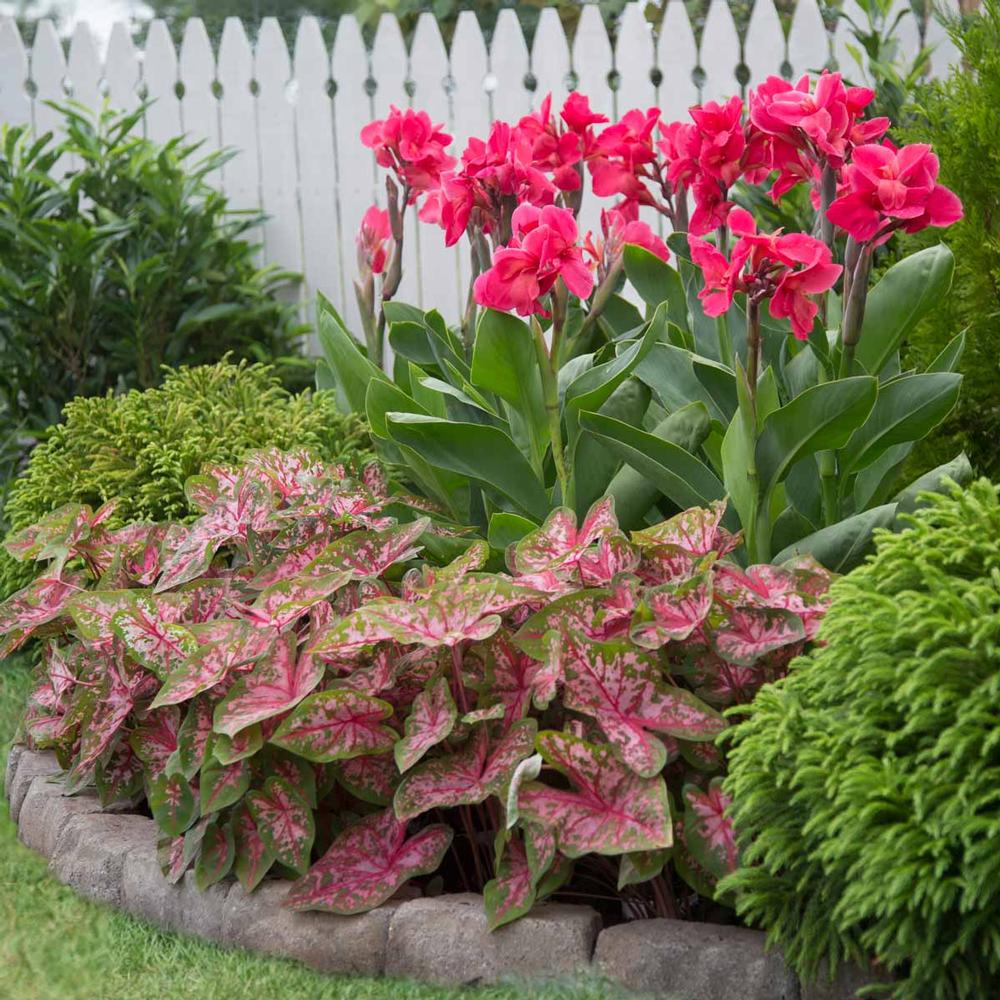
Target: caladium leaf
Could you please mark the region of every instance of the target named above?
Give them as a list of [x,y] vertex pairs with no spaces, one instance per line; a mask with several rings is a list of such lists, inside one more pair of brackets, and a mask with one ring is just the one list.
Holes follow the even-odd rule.
[[364,802],[385,806],[392,802],[400,778],[399,773],[392,755],[386,754],[362,756],[342,761],[336,765],[336,779],[348,792]]
[[517,799],[522,817],[553,831],[560,851],[573,859],[592,852],[611,855],[671,847],[672,833],[666,788],[661,776],[642,778],[618,761],[610,747],[595,745],[566,733],[549,731],[538,734],[537,747],[546,763],[564,775],[572,786],[571,790],[552,787],[541,782],[530,782],[523,785]]
[[77,634],[82,638],[93,643],[106,642],[113,636],[111,624],[114,617],[118,612],[130,610],[137,596],[136,590],[106,590],[79,593],[69,602],[67,609],[75,623]]
[[182,878],[190,863],[190,859],[185,857],[184,850],[185,839],[183,835],[174,837],[164,834],[159,837],[157,843],[157,858],[161,871],[170,884],[175,884]]
[[379,577],[393,564],[410,560],[418,554],[421,548],[416,541],[431,525],[430,519],[423,517],[403,525],[395,526],[379,532],[357,531],[344,536],[331,544],[303,569],[302,575],[312,577],[344,572],[355,578]]
[[634,572],[640,564],[641,554],[621,534],[599,539],[597,546],[582,553],[577,560],[577,564],[583,584],[590,587],[607,586],[617,576]]
[[90,508],[76,503],[68,503],[56,509],[38,521],[16,533],[4,541],[4,548],[16,559],[20,561],[48,559],[52,556],[44,554],[47,548],[64,540],[85,515],[90,513]]
[[146,766],[153,777],[157,776],[165,769],[170,758],[177,749],[180,723],[180,711],[175,707],[170,706],[160,709],[153,709],[147,713],[138,727],[131,734],[130,743],[135,753]]
[[452,840],[452,831],[444,825],[430,825],[407,840],[405,823],[398,820],[390,808],[366,817],[340,834],[323,857],[290,890],[284,905],[294,910],[319,910],[346,915],[364,912],[386,902],[408,879],[436,871]]
[[303,616],[314,606],[324,601],[350,580],[350,573],[342,571],[319,576],[307,577],[302,575],[276,583],[261,592],[252,605],[238,607],[246,618],[257,626],[282,630]]
[[238,802],[249,789],[251,776],[250,767],[244,759],[228,765],[224,765],[211,758],[201,771],[199,787],[200,791],[200,810],[203,817]]
[[630,638],[637,644],[649,649],[658,649],[667,643],[686,640],[704,623],[712,607],[713,599],[712,576],[708,573],[702,573],[687,580],[647,589],[642,594],[641,604],[631,625]]
[[150,782],[148,800],[153,816],[161,830],[171,836],[181,836],[194,821],[197,815],[196,801],[191,787],[183,775],[177,774],[169,775],[164,772]]
[[508,726],[525,717],[530,710],[533,697],[547,693],[539,676],[543,669],[542,664],[517,648],[505,637],[495,637],[488,647],[488,678],[482,692],[490,699],[496,698],[503,709],[503,717]]
[[72,607],[79,598],[83,579],[81,575],[67,575],[63,577],[40,576],[26,587],[12,595],[0,607],[0,657],[5,657],[16,650],[41,627],[53,621]]
[[195,880],[197,888],[202,892],[225,877],[232,868],[235,858],[235,844],[231,823],[220,823],[216,821],[209,824],[205,830],[195,870]]
[[690,740],[712,741],[726,726],[718,713],[685,689],[665,684],[659,680],[659,666],[655,658],[627,643],[599,643],[573,635],[563,638],[561,646],[565,706],[594,718],[629,767],[645,778],[658,774],[666,763],[666,747],[649,731],[655,731]]
[[792,612],[779,609],[744,606],[728,609],[725,618],[712,633],[713,646],[720,657],[740,665],[749,666],[769,652],[804,641],[805,629],[799,616]]
[[731,797],[722,790],[723,778],[717,777],[712,780],[706,790],[692,784],[684,785],[683,796],[685,806],[684,819],[685,843],[694,858],[718,880],[731,873],[739,866],[739,853],[733,825],[726,813],[732,803]]
[[233,737],[223,734],[216,733],[213,738],[212,745],[212,753],[216,760],[223,764],[228,765],[252,756],[260,750],[264,743],[264,737],[261,724],[255,724],[243,730]]
[[251,725],[284,713],[302,701],[321,682],[326,666],[308,651],[298,654],[296,635],[288,634],[278,640],[269,654],[260,657],[249,672],[242,676],[225,697],[215,708],[214,727],[217,732],[232,736]]
[[265,876],[275,861],[275,855],[266,845],[261,837],[248,807],[244,806],[234,815],[233,824],[235,858],[234,865],[236,875],[245,891],[250,894]]
[[430,682],[414,699],[411,711],[404,724],[404,736],[396,742],[394,749],[395,760],[401,774],[417,763],[429,749],[447,738],[454,727],[457,713],[447,680],[443,677],[438,677]]
[[102,807],[106,807],[112,804],[133,799],[142,791],[143,764],[137,757],[126,739],[118,739],[107,760],[98,764],[95,774],[95,781]]
[[162,620],[157,602],[149,597],[137,593],[128,606],[114,613],[111,622],[111,630],[124,644],[134,658],[141,664],[163,680],[173,669],[196,651],[198,644],[193,634],[183,625]]
[[271,742],[309,760],[320,763],[391,751],[398,737],[397,733],[383,722],[393,714],[393,707],[385,701],[346,688],[325,691],[307,696],[281,724],[271,738]]
[[249,792],[246,799],[253,821],[260,836],[267,848],[282,863],[302,874],[308,869],[315,833],[313,813],[308,804],[288,782],[280,778],[272,777],[265,782],[263,789]]
[[[246,622],[228,621],[214,626],[210,631],[218,640],[202,646],[171,672],[153,702],[153,707],[182,703],[216,686],[233,670],[265,655],[275,641],[274,634],[268,630],[256,628]],[[198,636],[198,627],[191,630]]]
[[190,780],[198,773],[206,759],[209,744],[212,734],[212,706],[206,697],[199,697],[192,702],[180,727],[177,738],[177,749],[167,769],[176,769]]
[[513,573],[527,574],[574,564],[583,551],[600,538],[617,532],[618,526],[614,513],[614,499],[609,496],[594,503],[578,530],[575,512],[565,507],[557,508],[550,513],[540,528],[526,535],[509,550],[507,556],[508,565]]
[[655,526],[631,533],[633,542],[641,548],[655,548],[673,546],[691,555],[700,556],[713,552],[723,556],[739,544],[739,537],[732,535],[721,528],[721,522],[726,510],[726,500],[712,502],[711,508],[690,508]]
[[618,886],[619,891],[629,885],[642,883],[654,878],[660,874],[669,857],[669,850],[656,850],[634,852],[622,855],[619,864]]
[[314,810],[317,806],[317,787],[315,766],[293,755],[284,753],[273,749],[268,764],[272,773],[288,782]]
[[519,837],[513,836],[507,841],[502,855],[496,867],[496,876],[485,884],[483,891],[484,904],[487,915],[489,929],[493,930],[528,913],[534,904],[536,896],[535,890],[538,878],[531,870],[524,845]]
[[398,819],[409,820],[433,808],[481,803],[490,795],[500,795],[520,762],[532,753],[536,724],[533,719],[526,719],[514,725],[492,750],[487,732],[483,727],[476,729],[470,748],[426,761],[403,778],[394,796],[394,806]]

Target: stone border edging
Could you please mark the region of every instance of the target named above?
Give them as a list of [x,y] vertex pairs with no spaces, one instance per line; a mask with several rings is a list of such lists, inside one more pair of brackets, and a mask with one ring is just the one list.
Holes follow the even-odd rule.
[[276,880],[263,882],[250,896],[232,879],[198,892],[190,871],[174,886],[161,875],[157,855],[154,820],[135,814],[103,810],[93,792],[67,797],[53,777],[62,773],[53,754],[12,747],[3,784],[22,843],[49,859],[52,875],[85,898],[122,909],[164,929],[280,957],[296,959],[323,972],[403,977],[450,986],[492,983],[509,977],[548,978],[593,973],[627,990],[674,1000],[849,1000],[870,978],[850,970],[831,984],[800,985],[777,952],[764,950],[764,933],[743,928],[660,919],[621,924],[601,930],[600,916],[591,907],[544,902],[522,919],[490,933],[480,895],[464,894],[390,902],[366,914],[348,917],[322,913],[294,913],[279,906],[286,885]]

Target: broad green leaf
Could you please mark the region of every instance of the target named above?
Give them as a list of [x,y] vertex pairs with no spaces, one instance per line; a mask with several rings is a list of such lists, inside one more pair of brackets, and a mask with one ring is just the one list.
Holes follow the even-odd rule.
[[[584,430],[598,439],[678,506],[684,508],[705,506],[725,495],[724,487],[712,471],[697,458],[677,445],[654,434],[647,433],[616,419],[596,413],[581,413],[580,420]],[[707,413],[702,411],[707,422]]]
[[953,254],[945,244],[939,244],[910,255],[892,266],[869,293],[859,342],[856,351],[856,358],[868,372],[879,373],[921,319],[937,306],[950,288],[954,266]]
[[867,467],[892,446],[922,439],[948,415],[957,400],[962,379],[960,374],[948,372],[930,372],[898,378],[880,387],[875,404],[867,420],[854,434],[843,449],[840,457],[843,474],[849,474]]
[[970,483],[973,478],[973,470],[967,457],[963,451],[952,460],[922,475],[894,497],[898,506],[897,515],[909,513],[923,505],[919,498],[922,492],[945,493],[948,488],[947,481],[951,480],[961,486]]
[[842,448],[870,414],[877,395],[877,381],[871,377],[857,376],[814,386],[768,416],[758,439],[755,454],[757,471],[765,499],[794,464],[805,456],[821,450]]
[[636,366],[634,372],[635,376],[647,384],[655,396],[668,411],[672,412],[694,401],[700,401],[707,406],[712,419],[725,425],[730,421],[726,412],[695,372],[696,356],[689,351],[671,344],[654,343],[646,355]]
[[489,522],[488,539],[490,546],[503,552],[509,545],[517,542],[526,535],[538,528],[537,523],[514,513],[506,512],[497,512],[492,515]]
[[687,330],[687,304],[683,286],[678,271],[646,249],[635,245],[626,244],[623,254],[626,277],[648,306],[656,308],[663,302],[667,303],[668,319],[683,330]]
[[525,458],[508,435],[496,427],[447,421],[415,414],[393,413],[386,415],[386,425],[392,439],[413,449],[432,466],[443,468],[475,480],[489,487],[528,516],[541,520],[547,515],[550,504],[544,488]]
[[803,555],[810,555],[832,572],[844,573],[858,565],[871,549],[873,532],[878,528],[887,528],[891,526],[896,515],[897,503],[889,503],[863,512],[821,529],[803,538],[779,552],[772,560],[776,565]]
[[936,356],[927,369],[928,372],[954,372],[964,352],[966,344],[966,333],[963,331],[950,340],[943,350]]
[[388,382],[386,375],[362,353],[357,343],[347,330],[333,307],[323,296],[318,295],[318,334],[325,361],[336,380],[338,390],[353,412],[365,414],[365,401],[368,385],[373,379]]

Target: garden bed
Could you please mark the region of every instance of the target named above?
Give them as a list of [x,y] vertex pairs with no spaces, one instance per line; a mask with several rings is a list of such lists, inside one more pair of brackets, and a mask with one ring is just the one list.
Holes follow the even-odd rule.
[[102,808],[95,794],[66,795],[53,777],[61,771],[53,755],[14,746],[8,761],[4,788],[22,843],[49,859],[54,876],[86,898],[121,909],[165,929],[263,953],[295,959],[324,972],[404,977],[448,985],[486,984],[513,977],[535,979],[593,973],[631,991],[682,1000],[848,1000],[863,981],[855,974],[841,975],[834,984],[801,985],[776,952],[765,953],[763,933],[736,927],[662,919],[637,921],[602,929],[599,915],[588,906],[542,903],[522,920],[490,932],[480,895],[464,894],[394,900],[358,916],[290,912],[279,905],[288,885],[271,879],[249,895],[232,879],[198,892],[190,872],[175,886],[162,876],[156,854],[156,830],[152,818]]

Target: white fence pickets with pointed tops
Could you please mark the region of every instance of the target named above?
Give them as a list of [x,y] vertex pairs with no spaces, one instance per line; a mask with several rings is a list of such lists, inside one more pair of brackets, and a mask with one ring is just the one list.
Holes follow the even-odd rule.
[[[370,51],[353,16],[342,18],[328,47],[315,18],[302,18],[294,39],[285,39],[276,19],[265,18],[253,44],[239,18],[228,18],[216,50],[199,18],[186,22],[178,49],[164,21],[152,20],[141,52],[123,24],[113,28],[103,60],[88,25],[78,24],[65,48],[50,20],[39,21],[29,51],[11,19],[0,20],[0,123],[29,124],[39,133],[59,128],[59,115],[46,103],[70,98],[86,105],[134,108],[141,99],[155,99],[145,114],[144,134],[162,142],[182,133],[203,143],[205,151],[226,147],[236,152],[215,178],[236,209],[262,208],[269,217],[260,236],[263,260],[304,275],[299,294],[307,304],[321,291],[357,329],[352,280],[357,266],[354,237],[365,209],[374,201],[384,204],[384,181],[358,137],[362,126],[394,105],[424,108],[454,135],[456,156],[470,135],[485,135],[491,119],[518,120],[551,91],[556,108],[573,86],[588,94],[594,108],[612,117],[632,108],[659,104],[668,120],[684,116],[690,104],[743,92],[770,74],[802,74],[836,61],[851,70],[844,22],[827,31],[816,0],[799,0],[786,38],[772,0],[756,0],[744,40],[739,39],[727,0],[711,0],[699,44],[682,0],[670,0],[657,34],[645,20],[642,3],[629,3],[611,39],[595,6],[585,6],[573,38],[568,40],[555,9],[543,9],[530,47],[513,10],[502,10],[488,45],[473,11],[460,13],[449,50],[433,15],[421,14],[409,48],[393,15],[381,16]],[[446,249],[439,230],[417,225],[413,210],[408,214],[404,280],[398,297],[457,318],[463,308],[464,280],[470,270],[465,247]],[[934,74],[944,75],[957,55],[943,28],[934,20],[925,29]],[[921,34],[905,0],[898,0],[904,12],[898,32],[905,55],[915,54]],[[599,208],[591,202],[583,207],[582,229],[598,226]],[[846,0],[844,10],[858,12],[856,0]]]

